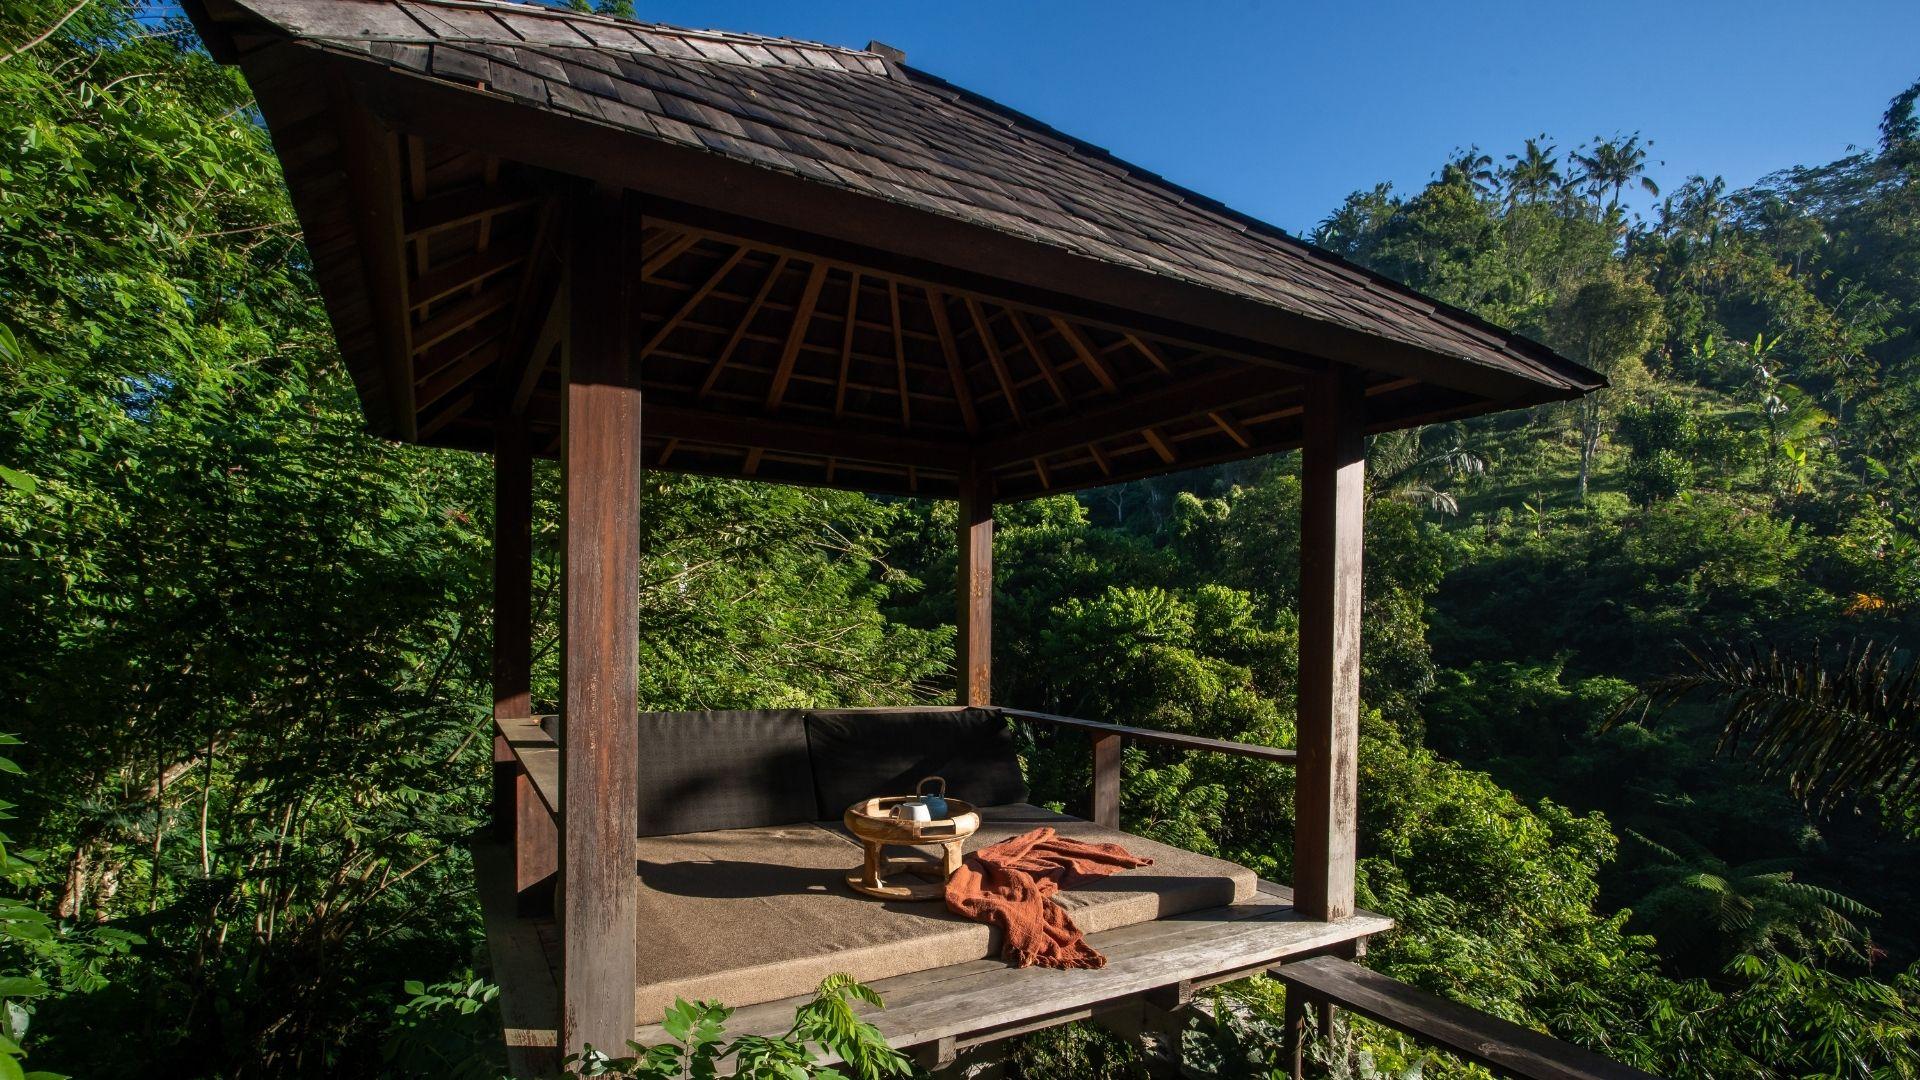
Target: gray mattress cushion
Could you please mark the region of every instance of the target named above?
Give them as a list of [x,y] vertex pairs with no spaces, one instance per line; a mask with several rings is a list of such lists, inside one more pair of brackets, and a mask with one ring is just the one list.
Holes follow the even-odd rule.
[[1019,766],[1010,723],[996,710],[971,708],[962,710],[821,710],[809,714],[807,729],[820,820],[836,820],[855,802],[875,796],[910,794],[921,779],[932,774],[946,778],[948,794],[979,806],[1024,803],[1029,793]]
[[804,714],[801,710],[699,712],[642,712],[639,717],[639,837],[782,825],[814,820],[817,808]]

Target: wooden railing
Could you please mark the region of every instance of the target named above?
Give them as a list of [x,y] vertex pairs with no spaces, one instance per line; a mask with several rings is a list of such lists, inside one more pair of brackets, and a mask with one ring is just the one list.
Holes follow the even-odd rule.
[[[1489,1069],[1497,1075],[1522,1080],[1657,1080],[1650,1073],[1616,1062],[1594,1052],[1417,989],[1345,960],[1326,956],[1276,966],[1269,973],[1287,986],[1285,1062],[1296,1080],[1305,1074],[1306,1014],[1309,1005],[1320,1005],[1323,1017],[1331,1018],[1331,1006],[1338,1006]],[[1321,1024],[1324,1037],[1327,1020]]]
[[496,832],[513,853],[515,888],[521,914],[550,914],[554,886],[559,867],[559,843],[563,812],[560,782],[560,750],[545,726],[553,716],[496,718],[497,744],[505,749],[507,761],[496,753]]
[[1106,828],[1118,829],[1121,782],[1121,750],[1125,741],[1250,758],[1291,765],[1297,763],[1298,755],[1296,750],[1100,722],[1026,710],[998,707],[996,711],[1013,718],[1084,732],[1090,737],[1092,754],[1092,821]]

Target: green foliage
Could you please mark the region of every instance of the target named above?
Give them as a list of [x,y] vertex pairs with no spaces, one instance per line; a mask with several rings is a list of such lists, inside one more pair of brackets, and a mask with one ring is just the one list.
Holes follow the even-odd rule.
[[[809,1077],[875,1080],[914,1075],[912,1061],[888,1045],[879,1031],[856,1015],[855,1002],[881,1008],[881,996],[846,974],[833,974],[822,981],[811,1000],[798,1008],[790,1030],[778,1037],[745,1035],[726,1041],[725,1024],[732,1011],[716,1002],[689,1003],[678,999],[665,1013],[662,1025],[674,1041],[647,1048],[630,1042],[636,1056],[614,1059],[592,1051],[568,1059],[568,1077],[636,1077],[651,1080],[710,1080],[725,1062],[733,1075],[748,1080],[804,1080]],[[822,1065],[815,1048],[839,1060],[844,1068]]]
[[412,997],[393,1008],[393,1022],[380,1054],[387,1074],[404,1077],[446,1077],[452,1080],[497,1080],[505,1071],[496,1001],[500,988],[467,972],[454,979],[429,986],[413,980],[404,984],[403,991]]
[[1640,703],[1665,707],[1690,694],[1711,695],[1722,710],[1722,748],[1755,758],[1769,774],[1786,778],[1796,795],[1827,809],[1844,797],[1861,796],[1880,800],[1893,815],[1910,818],[1920,810],[1920,664],[1893,647],[1862,639],[1840,656],[1790,654],[1776,647],[1728,648],[1689,653],[1687,670],[1650,681]]

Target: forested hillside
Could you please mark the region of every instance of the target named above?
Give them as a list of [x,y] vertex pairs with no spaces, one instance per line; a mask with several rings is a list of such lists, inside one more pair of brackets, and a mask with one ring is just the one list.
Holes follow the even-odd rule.
[[[1920,87],[1890,87],[1880,144],[1835,162],[1787,168],[1750,190],[1696,177],[1629,215],[1622,193],[1646,182],[1644,139],[1531,140],[1442,162],[1423,190],[1357,192],[1315,231],[1320,245],[1541,340],[1609,375],[1614,388],[1587,400],[1374,439],[1370,448],[1360,903],[1399,921],[1367,961],[1394,976],[1672,1076],[1920,1076],[1920,825],[1914,815],[1915,695],[1882,687],[1893,773],[1831,794],[1818,769],[1771,769],[1721,740],[1720,694],[1644,710],[1640,694],[1734,646],[1806,664],[1866,641],[1911,648],[1920,614]],[[333,346],[271,151],[238,76],[207,61],[189,31],[124,2],[9,1],[0,11],[0,653],[8,746],[0,795],[14,804],[0,874],[0,1078],[34,1068],[81,1076],[486,1075],[494,1053],[479,924],[462,843],[484,820],[488,795],[490,462],[369,439]],[[996,699],[1086,717],[1287,745],[1292,737],[1298,463],[1285,457],[1007,507],[997,541]],[[659,709],[897,703],[949,693],[954,506],[653,474],[648,477],[641,700]],[[1252,761],[1128,750],[1127,828],[1288,877],[1292,773]],[[1277,991],[1260,983],[1233,992],[1192,1048],[1226,1075],[1260,1075],[1277,1039]],[[1015,1064],[1028,1075],[1128,1075],[1122,1046],[1072,1030],[1022,1043]],[[554,475],[537,473],[537,706],[553,705]],[[1086,791],[1084,743],[1025,747],[1035,790],[1073,809]],[[1352,1061],[1405,1069],[1421,1054],[1381,1031],[1355,1029]]]

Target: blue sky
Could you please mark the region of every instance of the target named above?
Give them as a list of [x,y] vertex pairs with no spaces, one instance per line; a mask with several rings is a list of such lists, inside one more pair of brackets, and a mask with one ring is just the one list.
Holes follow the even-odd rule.
[[1653,140],[1654,178],[1669,189],[1693,172],[1723,176],[1736,187],[1784,166],[1829,161],[1856,145],[1872,145],[1885,102],[1920,76],[1920,0],[1552,3],[1400,2],[1298,4],[1244,0],[1190,3],[977,0],[783,3],[766,0],[637,0],[639,17],[683,25],[787,35],[858,47],[875,38],[906,50],[910,63],[999,100],[1170,178],[1296,232],[1306,231],[1354,189],[1388,179],[1403,190],[1425,182],[1452,148],[1476,142],[1497,158],[1544,131],[1565,150],[1592,136],[1639,131]]

